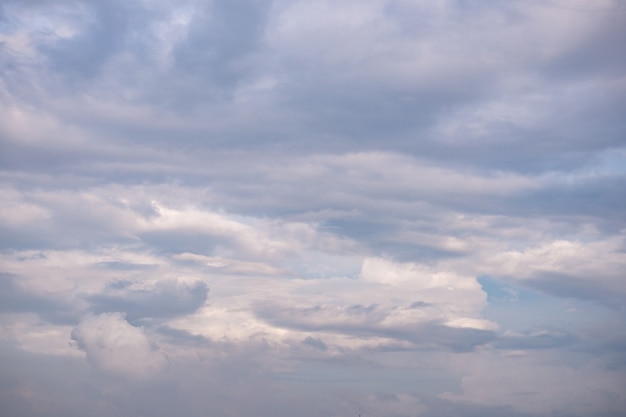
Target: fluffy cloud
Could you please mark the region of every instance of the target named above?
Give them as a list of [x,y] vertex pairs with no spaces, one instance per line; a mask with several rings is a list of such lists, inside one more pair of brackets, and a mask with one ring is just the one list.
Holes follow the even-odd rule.
[[83,319],[72,331],[72,337],[81,349],[85,351],[87,358],[97,369],[119,375],[142,378],[150,377],[166,368],[168,363],[167,356],[150,341],[142,329],[129,324],[122,313],[104,313],[97,316],[89,316]]

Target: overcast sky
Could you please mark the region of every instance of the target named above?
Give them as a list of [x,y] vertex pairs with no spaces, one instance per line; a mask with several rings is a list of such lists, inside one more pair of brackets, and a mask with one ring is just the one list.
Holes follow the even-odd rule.
[[0,414],[13,417],[450,417],[588,417],[626,417],[626,2],[616,0],[0,0]]

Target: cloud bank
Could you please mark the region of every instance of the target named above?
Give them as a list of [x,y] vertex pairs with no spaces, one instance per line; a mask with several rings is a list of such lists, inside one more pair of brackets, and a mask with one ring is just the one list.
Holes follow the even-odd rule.
[[299,415],[310,416],[623,416],[626,405],[626,284],[626,150],[624,121],[626,104],[626,9],[620,0],[569,0],[488,2],[400,0],[320,1],[289,0],[5,1],[0,4],[0,277],[0,411],[13,416],[253,416]]

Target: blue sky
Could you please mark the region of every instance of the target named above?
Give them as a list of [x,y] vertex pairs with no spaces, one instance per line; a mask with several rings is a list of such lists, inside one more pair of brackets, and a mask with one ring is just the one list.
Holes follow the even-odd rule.
[[256,416],[400,417],[479,416],[625,416],[626,398],[626,5],[618,0],[481,1],[443,0],[298,1],[294,0],[111,0],[7,0],[0,2],[0,340],[0,411],[10,416]]

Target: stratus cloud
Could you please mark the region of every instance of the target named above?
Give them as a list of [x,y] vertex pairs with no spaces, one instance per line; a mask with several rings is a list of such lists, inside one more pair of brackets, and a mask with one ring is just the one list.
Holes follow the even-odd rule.
[[72,338],[85,353],[87,358],[92,365],[99,370],[117,375],[141,378],[147,378],[166,368],[168,364],[168,360],[166,354],[160,351],[148,338],[142,329],[129,324],[122,313],[106,313],[96,316],[87,316],[72,330]]

